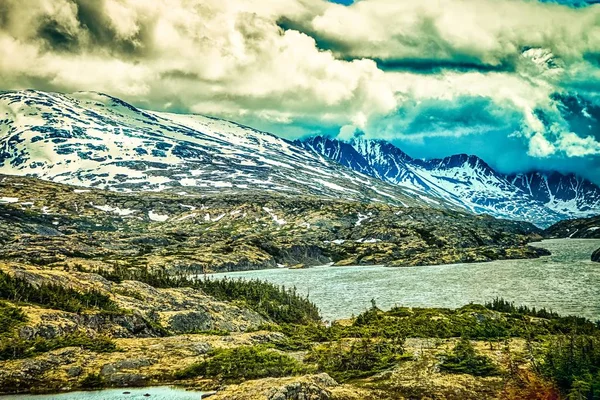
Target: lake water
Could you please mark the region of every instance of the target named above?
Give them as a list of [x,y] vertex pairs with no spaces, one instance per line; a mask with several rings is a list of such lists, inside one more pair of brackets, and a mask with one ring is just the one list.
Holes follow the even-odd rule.
[[[132,388],[110,389],[97,391],[73,392],[61,394],[41,395],[16,395],[0,396],[1,400],[199,400],[202,393],[169,387],[150,387],[148,388]],[[143,396],[146,394],[150,394],[150,396]],[[129,392],[129,394],[124,394],[124,392]]]
[[532,244],[552,251],[552,255],[538,259],[497,261],[486,263],[460,264],[403,268],[388,268],[379,266],[319,267],[297,270],[281,269],[215,274],[210,276],[218,278],[225,276],[248,279],[258,278],[289,287],[295,286],[301,294],[309,294],[310,299],[320,308],[322,316],[328,320],[345,318],[361,313],[371,305],[371,299],[375,299],[378,308],[387,309],[395,305],[421,307],[443,307],[456,308],[471,302],[482,303],[500,296],[519,305],[544,307],[565,315],[580,315],[595,320],[600,319],[600,263],[590,262],[591,253],[600,247],[600,239],[556,239]]

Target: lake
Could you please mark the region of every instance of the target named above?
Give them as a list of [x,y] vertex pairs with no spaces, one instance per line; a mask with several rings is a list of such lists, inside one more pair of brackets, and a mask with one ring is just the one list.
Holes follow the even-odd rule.
[[402,268],[389,268],[380,266],[318,267],[297,270],[279,269],[213,274],[214,278],[231,277],[249,279],[257,278],[288,287],[295,286],[300,293],[309,295],[310,299],[320,308],[322,316],[327,320],[347,318],[365,311],[374,299],[379,308],[387,309],[395,305],[419,307],[443,307],[456,308],[471,302],[482,303],[498,297],[532,307],[544,307],[565,315],[579,315],[595,320],[600,319],[600,263],[595,263],[590,260],[591,253],[600,247],[600,239],[555,239],[531,244],[550,250],[553,255],[537,259],[496,261],[485,263],[459,264]]
[[[147,388],[132,388],[110,389],[96,391],[74,392],[60,394],[40,395],[14,395],[0,396],[1,400],[199,400],[202,393],[169,387],[149,387]],[[124,392],[130,392],[125,395]],[[148,394],[151,396],[144,396]]]

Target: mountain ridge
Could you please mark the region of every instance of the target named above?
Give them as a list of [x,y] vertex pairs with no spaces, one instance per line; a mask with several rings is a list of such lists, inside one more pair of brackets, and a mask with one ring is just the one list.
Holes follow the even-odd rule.
[[169,190],[185,192],[243,192],[249,190],[259,190],[365,201],[376,201],[408,206],[428,206],[454,208],[440,200],[418,195],[345,167],[280,137],[232,122],[206,116],[164,113],[142,110],[111,96],[94,92],[78,92],[70,95],[29,90],[0,93],[0,173],[33,176],[56,182],[125,191],[154,190]]
[[437,159],[419,159],[413,158],[391,143],[380,139],[371,140],[360,137],[346,141],[318,136],[298,140],[297,143],[310,150],[331,158],[341,164],[391,183],[432,195],[455,205],[476,213],[488,213],[496,217],[533,222],[545,228],[561,220],[582,217],[589,217],[600,213],[600,187],[589,181],[575,175],[556,172],[533,171],[528,173],[510,174],[499,173],[477,155],[457,154]]
[[143,110],[107,94],[92,92],[65,94],[26,90],[0,92],[0,173],[33,176],[56,182],[122,191],[165,190],[184,193],[271,191],[293,195],[311,195],[334,199],[387,203],[409,207],[418,206],[463,210],[508,219],[532,222],[543,228],[563,219],[587,217],[600,213],[600,188],[591,182],[571,174],[533,172],[509,175],[498,172],[476,155],[458,154],[430,160],[413,158],[390,142],[359,137],[346,142],[323,137],[292,141],[233,122],[195,114],[175,114]]

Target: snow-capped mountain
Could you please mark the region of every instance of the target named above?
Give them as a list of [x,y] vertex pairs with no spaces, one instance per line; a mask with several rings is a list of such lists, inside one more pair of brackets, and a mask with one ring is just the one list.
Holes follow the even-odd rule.
[[386,202],[395,204],[444,206],[442,202],[354,171],[284,139],[231,122],[198,115],[183,115],[143,111],[108,95],[87,92],[68,95],[35,91],[0,92],[0,173],[15,175],[29,175],[56,182],[125,191],[151,190],[239,192],[249,190],[274,191],[293,194],[309,194],[335,198]]
[[600,190],[598,186],[587,180],[573,174],[563,174],[556,172],[545,173],[539,172],[531,172],[524,174],[517,174],[508,176],[508,180],[514,185],[537,200],[543,203],[547,207],[561,214],[573,215],[575,217],[595,216],[600,213]]
[[391,143],[381,140],[369,140],[357,138],[347,142],[321,137],[313,137],[300,142],[304,147],[363,173],[403,187],[421,195],[433,196],[476,213],[486,213],[497,217],[529,221],[541,226],[546,226],[563,219],[595,215],[600,213],[600,188],[593,183],[573,175],[563,175],[559,173],[544,173],[538,172],[508,176],[497,172],[481,159],[472,155],[459,154],[441,159],[421,160],[412,158]]

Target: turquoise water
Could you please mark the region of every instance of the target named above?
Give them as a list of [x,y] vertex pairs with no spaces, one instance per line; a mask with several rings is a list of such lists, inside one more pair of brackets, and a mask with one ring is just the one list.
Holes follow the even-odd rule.
[[[133,388],[111,389],[97,391],[73,392],[61,394],[41,395],[16,395],[0,396],[1,400],[98,400],[199,400],[202,393],[167,387],[151,387],[147,388]],[[146,394],[150,394],[150,396],[143,396]],[[124,392],[131,392],[125,395]]]
[[482,303],[498,296],[522,305],[548,308],[565,315],[571,314],[584,316],[595,320],[600,318],[600,263],[590,262],[591,253],[600,246],[600,239],[559,239],[542,241],[533,245],[546,248],[552,252],[551,256],[530,260],[508,260],[483,263],[403,268],[389,268],[378,266],[325,267],[296,270],[279,269],[217,274],[211,276],[218,278],[227,277],[257,278],[288,287],[296,286],[299,292],[309,295],[310,299],[320,308],[322,316],[328,320],[345,318],[361,313],[371,305],[371,299],[375,299],[378,307],[387,309],[395,305],[430,307],[459,307],[470,302]]

